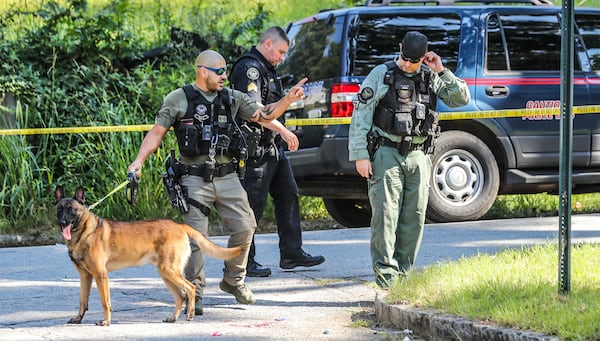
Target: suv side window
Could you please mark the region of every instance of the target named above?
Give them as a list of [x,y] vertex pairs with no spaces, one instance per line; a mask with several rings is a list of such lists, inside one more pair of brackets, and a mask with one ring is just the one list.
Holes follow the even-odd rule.
[[600,21],[600,17],[592,15],[576,15],[575,20],[578,27],[580,36],[583,40],[588,56],[591,68],[592,71],[600,71],[600,30],[598,24]]
[[399,44],[407,31],[418,30],[429,38],[429,50],[434,51],[442,57],[444,65],[452,70],[456,70],[459,52],[461,19],[458,15],[451,13],[442,13],[434,15],[428,14],[406,14],[400,15],[395,14],[379,15],[361,15],[356,36],[353,45],[355,55],[353,67],[350,74],[357,76],[365,76],[376,66],[397,58],[399,51]]
[[[291,40],[288,54],[283,62],[278,65],[278,73],[280,76],[291,75],[295,75],[293,82],[296,82],[306,75],[313,80],[339,77],[341,73],[342,37],[344,16],[329,16],[322,19],[308,22],[292,26],[288,34]],[[303,48],[293,48],[300,45]]]
[[[561,31],[557,16],[553,14],[534,15],[514,14],[493,14],[488,17],[487,24],[487,56],[486,67],[488,71],[555,71],[560,70],[561,44]],[[574,57],[575,70],[581,70],[578,59]]]
[[502,25],[497,15],[491,15],[487,21],[487,55],[486,66],[487,70],[494,71],[509,70],[509,58],[505,48],[506,44],[506,39]]

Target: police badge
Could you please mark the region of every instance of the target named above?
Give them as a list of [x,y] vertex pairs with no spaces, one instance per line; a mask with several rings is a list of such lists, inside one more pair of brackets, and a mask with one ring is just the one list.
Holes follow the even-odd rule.
[[258,79],[260,74],[259,73],[258,69],[254,67],[250,67],[252,68],[247,69],[246,75],[248,79],[253,80],[253,81]]
[[199,104],[195,109],[195,113],[200,117],[202,117],[206,115],[208,109],[207,108],[204,104]]

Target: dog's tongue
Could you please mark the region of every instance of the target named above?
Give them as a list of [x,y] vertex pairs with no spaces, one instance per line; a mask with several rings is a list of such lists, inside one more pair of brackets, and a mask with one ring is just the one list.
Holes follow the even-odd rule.
[[69,225],[62,228],[61,232],[65,240],[71,240],[71,232],[72,224],[69,224]]

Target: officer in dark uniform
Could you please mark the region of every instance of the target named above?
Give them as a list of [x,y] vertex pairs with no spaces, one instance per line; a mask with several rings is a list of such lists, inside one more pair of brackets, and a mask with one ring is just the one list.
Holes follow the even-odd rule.
[[436,102],[438,98],[452,108],[468,104],[470,96],[467,84],[443,66],[441,59],[435,52],[427,51],[427,37],[419,32],[411,31],[406,33],[401,45],[401,52],[398,59],[377,66],[371,71],[363,82],[356,100],[349,133],[349,159],[356,162],[357,172],[368,180],[369,198],[372,209],[371,230],[371,254],[376,283],[381,287],[387,287],[390,282],[404,275],[414,262],[420,246],[425,219],[432,168],[429,156],[433,151],[433,143],[439,132]]
[[[284,119],[280,118],[281,122],[275,120],[268,123],[253,124],[243,127],[248,133],[248,157],[245,177],[242,183],[247,192],[257,223],[260,221],[266,205],[269,192],[273,200],[279,237],[280,259],[280,267],[284,269],[292,269],[298,266],[311,267],[325,262],[324,256],[313,256],[305,252],[302,248],[301,223],[299,209],[299,197],[298,190],[290,164],[279,141],[285,141],[289,150],[294,152],[298,147],[298,138],[282,124]],[[230,78],[232,88],[246,93],[260,103],[267,104],[277,102],[283,95],[282,86],[274,67],[283,60],[289,47],[289,40],[281,27],[271,27],[262,34],[257,45],[235,62]],[[255,261],[255,245],[253,237],[248,260],[247,275],[253,277],[266,277],[271,275],[271,269],[263,266]]]
[[[173,127],[177,138],[180,156],[173,168],[179,182],[186,190],[189,210],[184,216],[185,222],[203,234],[208,235],[208,213],[213,206],[226,225],[229,233],[228,247],[241,246],[244,251],[239,256],[224,262],[223,278],[220,284],[220,289],[233,295],[240,304],[251,304],[255,302],[253,294],[245,285],[248,250],[257,225],[245,192],[239,181],[239,172],[243,166],[244,157],[242,151],[245,147],[243,140],[236,135],[239,129],[235,123],[236,118],[254,122],[268,122],[281,116],[290,104],[301,99],[304,95],[302,85],[307,79],[302,80],[277,102],[263,106],[244,93],[225,88],[224,84],[227,79],[225,59],[217,51],[205,50],[198,55],[194,66],[196,78],[195,82],[173,91],[166,96],[155,118],[155,123],[142,142],[137,157],[127,169],[134,172],[140,178],[142,165],[149,155],[158,149],[166,133]],[[186,278],[196,286],[195,315],[202,315],[202,294],[206,284],[203,253],[195,243],[191,241],[191,255],[185,270]]]

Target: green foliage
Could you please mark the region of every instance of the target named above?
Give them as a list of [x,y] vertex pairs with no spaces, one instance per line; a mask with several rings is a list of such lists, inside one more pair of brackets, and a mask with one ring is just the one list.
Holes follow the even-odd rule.
[[[0,203],[2,217],[24,217],[39,209],[40,203],[29,198],[36,198],[43,197],[45,188],[42,179],[47,177],[49,170],[38,165],[32,147],[28,145],[26,139],[22,136],[9,136],[0,139],[0,149],[5,160],[0,168],[3,168],[0,177],[1,186],[0,193],[0,198],[7,198]],[[8,232],[9,224],[0,224],[0,233],[4,233]],[[25,227],[17,225],[12,231],[22,233]],[[39,216],[35,215],[34,218],[39,224]],[[31,226],[39,226],[37,223]],[[14,162],[17,160],[21,160],[21,162]]]
[[301,196],[299,200],[300,201],[301,213],[302,219],[308,220],[315,219],[322,219],[330,216],[326,209],[321,198]]
[[[317,197],[300,196],[299,200],[300,210],[300,215],[302,220],[324,219],[329,217],[329,214],[326,209],[321,198]],[[269,194],[268,199],[268,203],[264,211],[263,216],[261,220],[262,223],[275,223],[275,214],[271,196]]]

